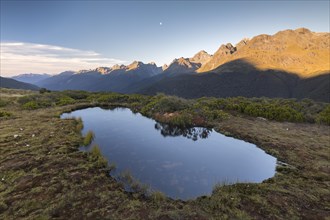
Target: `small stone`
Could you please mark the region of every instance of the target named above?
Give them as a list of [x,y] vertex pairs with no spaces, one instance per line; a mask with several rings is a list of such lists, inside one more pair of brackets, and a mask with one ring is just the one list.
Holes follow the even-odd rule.
[[35,134],[32,134],[32,137],[35,137]]
[[286,128],[287,132],[289,129],[290,128]]
[[15,134],[14,137],[15,138],[19,137],[19,135]]
[[257,117],[257,119],[265,121],[267,121],[267,119],[262,117]]
[[23,128],[20,128],[20,131],[23,131]]
[[26,147],[29,147],[31,145],[27,144],[26,143]]
[[4,181],[6,179],[4,177],[0,180]]

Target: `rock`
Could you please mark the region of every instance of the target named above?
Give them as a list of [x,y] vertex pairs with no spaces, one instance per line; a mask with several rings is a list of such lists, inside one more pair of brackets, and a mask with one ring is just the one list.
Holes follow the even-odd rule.
[[168,67],[167,63],[166,65],[165,63],[162,67],[162,69],[163,71],[167,69]]
[[126,66],[124,65],[115,64],[115,65],[111,67],[112,70],[125,69],[126,69]]
[[98,67],[98,69],[97,67],[95,71],[100,73],[103,74],[107,74],[111,72],[111,68],[105,67]]
[[191,62],[203,64],[209,61],[212,57],[213,56],[209,54],[205,51],[203,50],[197,53],[191,58],[189,58],[190,63]]

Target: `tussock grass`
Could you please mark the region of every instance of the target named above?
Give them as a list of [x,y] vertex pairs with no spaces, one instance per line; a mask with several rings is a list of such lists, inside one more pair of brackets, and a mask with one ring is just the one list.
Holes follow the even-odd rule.
[[[91,144],[94,139],[95,135],[93,131],[88,131],[84,138],[83,142],[83,146],[87,146]],[[79,127],[80,129],[80,124],[77,125],[77,131]]]
[[108,164],[108,163],[105,157],[103,157],[103,156],[100,149],[98,145],[93,145],[90,151],[90,157],[91,161],[93,161],[97,168],[106,168]]
[[155,191],[151,193],[150,197],[154,203],[155,202],[157,204],[164,202],[167,198],[165,194],[163,192],[157,191]]

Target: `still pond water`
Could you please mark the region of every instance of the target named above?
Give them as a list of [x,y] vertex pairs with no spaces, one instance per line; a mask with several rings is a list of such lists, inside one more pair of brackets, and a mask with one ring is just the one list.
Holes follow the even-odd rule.
[[[145,184],[149,185],[151,189],[160,191],[173,198],[188,199],[203,195],[211,194],[213,186],[218,183],[255,182],[261,182],[275,175],[276,159],[254,145],[241,140],[225,136],[210,129],[199,127],[188,129],[182,129],[159,123],[138,113],[134,114],[129,108],[118,108],[111,110],[94,107],[62,114],[61,118],[81,117],[84,125],[83,134],[91,130],[95,133],[95,139],[91,145],[98,144],[102,153],[109,161],[116,163],[116,171],[110,173],[115,177],[124,171],[129,171],[134,178]],[[81,147],[81,150],[89,150],[90,147]]]

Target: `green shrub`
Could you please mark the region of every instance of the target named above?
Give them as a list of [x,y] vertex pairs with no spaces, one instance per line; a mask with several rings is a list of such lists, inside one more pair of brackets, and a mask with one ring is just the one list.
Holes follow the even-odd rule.
[[154,106],[157,104],[157,100],[153,100],[149,102],[143,107],[142,106],[141,113],[144,115],[151,115],[154,109]]
[[51,106],[57,101],[59,97],[59,93],[46,93],[44,94],[30,95],[21,97],[18,99],[18,103],[22,105],[24,109],[33,109],[47,107]]
[[318,121],[316,122],[323,124],[330,125],[330,105],[327,105],[318,115],[316,120]]
[[24,104],[23,103],[23,108],[28,110],[32,110],[40,108],[40,107],[36,101],[30,101],[28,102]]
[[97,97],[98,96],[94,97],[98,102],[103,103],[121,103],[126,102],[129,98],[129,96],[128,95],[124,95],[113,93],[109,93],[105,94],[102,94]]
[[162,113],[169,112],[173,112],[182,110],[186,109],[190,107],[190,105],[188,101],[182,98],[177,97],[173,96],[165,96],[158,101],[155,106],[155,110],[158,112],[164,112]]
[[150,102],[145,105],[141,110],[141,113],[148,115],[152,114],[153,112],[164,113],[170,113],[187,109],[191,106],[191,102],[185,99],[174,96],[170,96],[158,95],[152,98]]
[[40,94],[46,93],[50,93],[52,91],[45,89],[47,88],[41,88],[39,91]]
[[251,116],[260,117],[264,117],[271,120],[284,121],[299,122],[303,122],[304,120],[303,114],[301,113],[289,106],[281,106],[273,104],[266,104],[252,103],[248,105],[247,105],[245,109],[244,108],[244,113]]
[[12,113],[4,111],[0,111],[0,117],[8,117],[12,116]]
[[140,103],[144,103],[144,102],[148,101],[149,97],[143,95],[137,94],[132,94],[128,96],[127,101],[130,103],[136,102]]
[[187,111],[182,111],[178,113],[180,114],[175,114],[173,117],[169,118],[168,124],[169,122],[169,124],[181,127],[187,127],[191,126],[193,121],[193,117],[191,113]]
[[63,91],[62,94],[75,100],[80,100],[88,98],[88,97],[90,94],[89,92],[85,91],[68,90],[67,90],[65,91]]
[[205,107],[203,107],[200,112],[201,116],[211,121],[214,120],[221,120],[225,119],[229,117],[229,114],[224,112],[225,111],[219,110],[210,110],[209,108]]
[[22,105],[26,103],[31,101],[35,101],[35,96],[33,95],[28,95],[26,96],[20,97],[18,100],[17,99],[18,103]]
[[64,96],[59,99],[59,100],[56,104],[60,106],[68,105],[76,103],[74,102],[76,101],[72,98],[67,96]]

